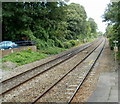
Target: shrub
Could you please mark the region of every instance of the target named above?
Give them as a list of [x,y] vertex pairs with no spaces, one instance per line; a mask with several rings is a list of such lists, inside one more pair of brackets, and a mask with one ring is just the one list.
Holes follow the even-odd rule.
[[64,48],[71,48],[72,46],[73,45],[69,42],[64,42]]
[[51,46],[54,47],[55,45],[55,44],[54,40],[50,39],[49,40],[48,38],[47,43],[51,48]]
[[59,40],[56,38],[55,39],[55,46],[62,48],[64,48],[64,44]]
[[71,40],[69,41],[73,47],[74,45],[75,47],[76,43],[75,40]]

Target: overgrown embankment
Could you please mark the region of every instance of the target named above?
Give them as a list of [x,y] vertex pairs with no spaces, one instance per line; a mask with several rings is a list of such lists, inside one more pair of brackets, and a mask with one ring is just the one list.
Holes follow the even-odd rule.
[[[69,49],[80,44],[90,41],[95,38],[96,38],[98,34],[96,30],[97,30],[97,25],[94,20],[95,19],[89,18],[87,18],[87,15],[85,10],[83,6],[75,3],[67,4],[64,2],[49,2],[45,1],[47,2],[3,2],[2,5],[2,18],[3,18],[2,22],[3,28],[3,41],[7,40],[14,41],[25,41],[29,40],[31,41],[35,41],[38,51],[39,52],[29,52],[27,51],[16,53],[3,57],[3,62],[8,61],[10,61],[17,64],[18,65],[22,65],[48,56],[49,55],[56,54],[61,52],[67,49]],[[99,34],[101,34],[100,31]]]
[[73,3],[68,5],[64,2],[62,3],[58,1],[58,2],[11,2],[4,2],[2,3],[2,7],[3,13],[2,11],[3,21],[3,40],[19,41],[24,40],[30,40],[35,41],[38,49],[43,49],[51,47],[68,48],[69,48],[76,45],[77,44],[77,38],[81,41],[85,41],[91,38],[92,38],[96,37],[97,33],[96,28],[97,30],[97,25],[94,20],[95,19],[89,18],[88,20],[86,12],[83,6]]

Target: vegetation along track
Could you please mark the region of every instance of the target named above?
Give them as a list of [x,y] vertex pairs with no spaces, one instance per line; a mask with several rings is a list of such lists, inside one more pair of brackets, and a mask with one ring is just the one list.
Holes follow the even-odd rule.
[[[80,47],[70,51],[70,52],[65,53],[64,55],[60,56],[59,57],[48,62],[43,64],[38,67],[35,67],[32,71],[32,69],[23,73],[19,74],[16,76],[11,77],[10,79],[4,80],[3,80],[1,84],[2,84],[3,88],[2,90],[2,94],[4,94],[9,91],[24,83],[37,76],[45,72],[61,63],[69,59],[74,56],[78,53],[84,50],[89,47],[97,41],[97,40],[95,41],[80,48]],[[49,64],[52,63],[52,65]]]
[[[94,67],[95,64],[98,59],[104,48],[105,42],[107,40],[105,40],[102,42],[86,55],[83,60],[82,60],[68,72],[61,78],[57,81],[50,87],[44,92],[35,99],[32,103],[33,104],[37,102],[60,102],[58,101],[63,102],[67,102],[69,104],[71,102],[75,95],[78,90],[83,83],[93,67]],[[85,65],[86,64],[88,65]],[[82,66],[79,66],[80,65]]]

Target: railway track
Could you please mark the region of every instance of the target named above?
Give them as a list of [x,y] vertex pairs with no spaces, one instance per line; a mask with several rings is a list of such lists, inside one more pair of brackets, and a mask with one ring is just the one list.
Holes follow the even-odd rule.
[[101,54],[102,53],[105,46],[106,41],[105,39],[103,46],[99,52],[92,65],[91,66],[83,79],[79,84],[73,94],[69,100],[67,104],[70,104],[72,102],[73,98],[75,98],[76,95],[77,97],[76,93],[77,93],[79,89],[82,85],[91,71],[94,67]]
[[[86,56],[91,54],[93,50],[88,53],[90,54],[88,54],[83,58],[79,64],[83,62],[83,61],[88,57]],[[99,45],[95,47],[94,50],[100,45],[101,41],[99,41],[98,44]],[[73,70],[71,70],[65,74],[67,77],[67,73],[68,74]],[[43,91],[44,93],[45,91],[46,90],[49,92],[49,90],[48,90],[50,87],[48,88]],[[58,80],[57,80],[59,84],[59,81],[62,81],[60,80],[63,76],[62,74],[62,77]],[[73,68],[74,70],[77,66]],[[51,90],[53,88],[49,89]],[[36,98],[35,96],[34,98]],[[26,99],[25,101],[27,101]],[[54,87],[54,86],[53,85],[53,87]],[[24,91],[24,93],[25,93],[25,92]],[[24,94],[24,96],[25,96],[25,95]],[[31,99],[31,101],[32,101],[32,100]],[[34,104],[34,101],[33,102]]]
[[[48,102],[46,101],[51,102],[67,102],[67,104],[70,104],[75,95],[81,86],[84,82],[86,78],[89,74],[92,69],[97,61],[103,50],[105,45],[105,40],[101,43],[85,56],[83,60],[82,60],[67,73],[60,79],[54,83],[54,84],[41,94],[35,99],[32,102],[32,104],[34,104],[38,102]],[[87,68],[84,67],[84,65],[86,60],[88,60],[89,64]],[[69,88],[67,86],[67,90],[66,91],[71,91],[69,92],[65,92],[65,90],[64,91],[66,84],[64,83],[67,83]],[[96,56],[92,62],[90,61],[91,59],[96,53]],[[79,65],[83,63],[84,62],[85,62],[82,66],[82,67],[79,67]],[[80,72],[79,68],[83,68]],[[72,83],[72,80],[71,79],[75,79]],[[68,82],[68,81],[70,78],[69,85]],[[85,71],[83,70],[88,69]],[[63,90],[63,91],[60,90],[64,89]],[[71,81],[71,85],[70,83]],[[57,93],[58,91],[58,95]],[[83,72],[85,73],[82,73]]]
[[96,42],[97,40],[91,43],[86,45],[84,45],[84,46],[80,48],[80,47],[73,50],[69,51],[61,56],[58,57],[45,63],[43,63],[43,64],[32,69],[19,74],[9,78],[9,79],[2,80],[0,84],[1,85],[3,89],[2,88],[2,93],[0,93],[0,95],[4,94],[17,87],[26,82],[39,75],[47,71],[60,64],[61,63],[62,63],[74,56],[80,52],[84,51],[86,49]]

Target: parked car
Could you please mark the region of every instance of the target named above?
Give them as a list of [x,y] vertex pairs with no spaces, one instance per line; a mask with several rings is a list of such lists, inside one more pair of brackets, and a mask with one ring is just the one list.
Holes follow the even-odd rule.
[[9,49],[18,47],[18,45],[11,41],[2,41],[4,42],[0,42],[0,49]]

